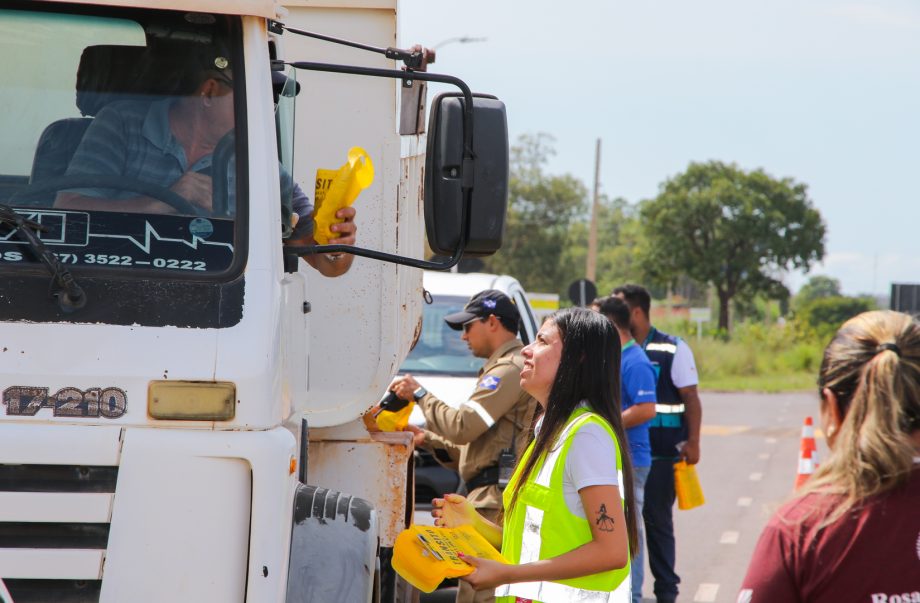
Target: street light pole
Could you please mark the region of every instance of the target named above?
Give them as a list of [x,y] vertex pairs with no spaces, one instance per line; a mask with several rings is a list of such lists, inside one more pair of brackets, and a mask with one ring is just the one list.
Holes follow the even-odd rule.
[[472,43],[488,41],[486,37],[459,36],[446,39],[432,46],[430,50],[435,50],[442,46],[452,43]]
[[588,252],[586,260],[586,278],[592,282],[596,281],[597,248],[599,201],[600,160],[601,150],[601,140],[599,137],[596,142],[594,184],[591,217],[589,229]]

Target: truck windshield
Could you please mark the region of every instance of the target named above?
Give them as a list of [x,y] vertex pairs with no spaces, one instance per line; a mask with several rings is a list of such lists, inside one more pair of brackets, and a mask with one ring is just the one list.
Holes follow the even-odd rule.
[[[0,202],[42,227],[40,239],[79,280],[81,272],[158,275],[168,278],[226,272],[234,263],[234,249],[241,245],[235,219],[242,202],[236,174],[242,162],[236,160],[234,133],[240,120],[234,100],[234,87],[240,84],[238,25],[233,19],[217,15],[34,3],[25,6],[10,2],[0,12],[0,107]],[[11,226],[0,226],[0,270],[33,270],[38,259]]]
[[424,306],[422,332],[417,343],[399,370],[409,373],[476,377],[485,360],[475,357],[461,338],[461,332],[452,330],[443,319],[446,315],[461,311],[468,301],[468,297],[434,296],[432,304]]

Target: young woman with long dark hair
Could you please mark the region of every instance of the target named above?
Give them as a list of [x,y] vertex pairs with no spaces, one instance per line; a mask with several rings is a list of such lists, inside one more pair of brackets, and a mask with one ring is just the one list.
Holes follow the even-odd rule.
[[436,524],[452,527],[469,523],[501,550],[510,565],[469,557],[465,559],[477,569],[463,578],[478,590],[495,588],[498,602],[530,601],[544,603],[630,601],[630,551],[637,549],[636,519],[631,496],[624,499],[620,492],[632,492],[632,470],[622,424],[619,397],[620,344],[617,333],[603,316],[585,309],[575,308],[559,311],[545,320],[534,342],[525,347],[521,386],[539,402],[543,412],[535,430],[536,436],[523,454],[504,493],[504,519],[500,527],[479,516],[461,495],[451,495],[434,501]]

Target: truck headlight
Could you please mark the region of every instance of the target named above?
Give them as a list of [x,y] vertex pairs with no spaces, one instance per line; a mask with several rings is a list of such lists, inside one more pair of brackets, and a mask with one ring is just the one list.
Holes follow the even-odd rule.
[[151,381],[148,388],[148,415],[152,418],[162,420],[224,421],[234,419],[236,405],[235,384],[231,382],[160,381]]

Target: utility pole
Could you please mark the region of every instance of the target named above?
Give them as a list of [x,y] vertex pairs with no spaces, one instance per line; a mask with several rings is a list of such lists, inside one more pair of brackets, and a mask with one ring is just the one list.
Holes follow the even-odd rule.
[[588,250],[586,264],[586,279],[596,283],[597,243],[597,223],[599,208],[599,180],[600,168],[601,140],[599,137],[596,142],[595,167],[595,171],[591,217],[589,232]]

